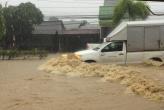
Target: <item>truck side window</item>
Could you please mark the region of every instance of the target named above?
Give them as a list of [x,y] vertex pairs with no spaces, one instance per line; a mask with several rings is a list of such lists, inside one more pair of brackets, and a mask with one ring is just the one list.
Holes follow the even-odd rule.
[[101,52],[107,52],[118,51],[122,51],[123,49],[123,42],[113,42],[103,48]]

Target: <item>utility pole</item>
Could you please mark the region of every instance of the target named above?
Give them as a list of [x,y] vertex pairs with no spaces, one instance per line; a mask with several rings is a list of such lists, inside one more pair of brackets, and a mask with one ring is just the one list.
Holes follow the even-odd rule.
[[5,2],[5,7],[9,6],[8,5],[8,1]]
[[61,36],[58,35],[58,31],[56,31],[56,35],[55,33],[56,37],[58,37],[58,50],[60,53],[61,49]]

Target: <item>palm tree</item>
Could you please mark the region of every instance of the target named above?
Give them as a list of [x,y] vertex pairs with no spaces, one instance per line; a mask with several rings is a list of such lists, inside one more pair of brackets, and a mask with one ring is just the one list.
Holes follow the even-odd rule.
[[0,40],[1,40],[5,33],[5,23],[3,15],[2,6],[0,4]]
[[127,20],[134,20],[138,18],[144,19],[147,18],[148,14],[149,16],[149,12],[148,5],[145,4],[145,2],[130,0],[120,0],[120,1],[116,7],[115,6],[113,18],[113,22],[115,25],[119,23],[122,20],[120,19],[127,18],[129,19]]

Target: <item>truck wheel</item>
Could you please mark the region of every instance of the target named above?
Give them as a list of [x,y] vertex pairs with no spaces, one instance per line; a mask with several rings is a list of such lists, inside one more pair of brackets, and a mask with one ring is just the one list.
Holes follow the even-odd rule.
[[150,59],[152,60],[160,62],[163,62],[161,58],[155,57],[153,58]]
[[92,60],[88,60],[84,62],[88,63],[96,63],[96,61]]

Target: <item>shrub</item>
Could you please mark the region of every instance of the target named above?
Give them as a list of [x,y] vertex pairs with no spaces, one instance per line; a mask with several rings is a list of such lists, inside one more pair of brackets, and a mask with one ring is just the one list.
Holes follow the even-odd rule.
[[31,50],[25,50],[21,51],[15,50],[0,50],[0,58],[4,60],[6,58],[9,60],[13,59],[13,58],[21,56],[22,57],[25,59],[31,57],[39,57],[41,59],[45,57],[47,57],[48,52],[44,50],[33,49]]

